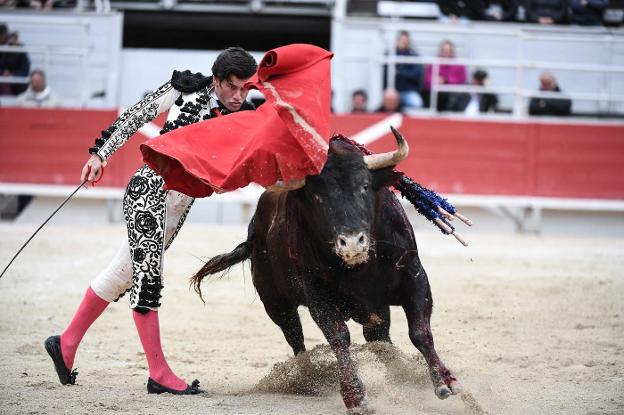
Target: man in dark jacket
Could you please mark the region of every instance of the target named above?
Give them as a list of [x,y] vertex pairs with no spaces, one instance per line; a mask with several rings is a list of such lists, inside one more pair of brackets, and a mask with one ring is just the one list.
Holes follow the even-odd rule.
[[502,22],[508,22],[515,21],[517,17],[518,11],[518,4],[517,0],[491,0],[488,2],[488,6],[484,13],[485,20],[495,21]]
[[609,4],[609,0],[570,0],[570,22],[574,24],[593,26],[601,25],[603,13],[606,8]]
[[[569,98],[531,98],[529,106],[529,115],[548,116],[565,116],[570,115],[571,111],[572,103]],[[548,72],[544,72],[540,77],[540,91],[549,92],[562,92],[558,85],[554,75]]]
[[[467,115],[477,115],[478,113],[493,112],[497,112],[498,99],[497,95],[492,93],[454,93],[449,96],[448,105],[448,111],[454,111],[463,112]],[[482,87],[486,86],[488,74],[484,69],[478,69],[473,72],[471,84],[475,86]]]
[[[30,70],[30,61],[26,53],[18,52],[0,51],[0,76],[15,77],[27,77]],[[7,25],[0,23],[0,46],[12,46],[19,47],[16,36],[11,36],[8,29]],[[22,84],[0,84],[0,95],[17,95],[25,91],[28,87],[28,83]]]
[[561,24],[567,22],[567,16],[568,0],[527,0],[524,5],[526,13],[526,20],[531,23],[548,24]]
[[485,11],[487,7],[487,4],[485,0],[464,0],[460,1],[452,0],[436,0],[437,3],[443,15],[452,20],[462,19],[475,20],[483,20],[485,16]]

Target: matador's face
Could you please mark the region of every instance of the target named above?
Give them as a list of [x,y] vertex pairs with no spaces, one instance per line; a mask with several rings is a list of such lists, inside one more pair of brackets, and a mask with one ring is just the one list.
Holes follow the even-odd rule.
[[220,102],[230,111],[234,112],[239,110],[244,102],[249,91],[245,86],[249,78],[241,79],[234,75],[230,75],[228,79],[221,79],[215,76],[214,79],[214,84],[215,92]]

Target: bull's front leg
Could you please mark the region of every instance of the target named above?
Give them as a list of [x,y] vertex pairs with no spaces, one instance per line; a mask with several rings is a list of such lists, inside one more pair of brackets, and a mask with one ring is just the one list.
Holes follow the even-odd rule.
[[461,385],[451,372],[444,364],[436,352],[430,325],[430,320],[433,304],[430,286],[424,269],[419,262],[412,273],[406,277],[403,302],[403,307],[408,321],[409,335],[411,341],[424,357],[428,365],[430,374],[435,390],[436,395],[441,399],[445,399],[452,394],[458,394],[461,390]]
[[350,334],[348,328],[336,306],[331,303],[330,296],[320,284],[313,286],[311,284],[306,287],[306,295],[310,312],[313,319],[320,328],[337,358],[341,395],[349,413],[356,414],[368,413],[367,406],[367,396],[363,385],[358,375],[350,354]]

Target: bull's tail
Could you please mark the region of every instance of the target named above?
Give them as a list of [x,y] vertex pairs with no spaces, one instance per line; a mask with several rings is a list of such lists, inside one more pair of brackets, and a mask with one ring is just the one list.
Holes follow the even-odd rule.
[[235,249],[228,253],[215,256],[206,262],[198,272],[190,279],[190,283],[196,292],[204,302],[201,289],[201,281],[207,276],[213,275],[220,272],[227,272],[233,266],[245,260],[250,258],[253,248],[255,237],[255,233],[254,218],[252,218],[248,227],[248,233],[246,241],[238,245]]

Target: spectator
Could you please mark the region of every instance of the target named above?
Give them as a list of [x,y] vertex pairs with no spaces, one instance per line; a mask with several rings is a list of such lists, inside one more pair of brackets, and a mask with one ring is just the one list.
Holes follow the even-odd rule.
[[[449,99],[449,105],[448,110],[462,112],[469,116],[474,116],[480,113],[491,112],[497,112],[498,98],[496,94],[490,93],[474,93],[453,94]],[[482,69],[478,69],[473,72],[471,84],[475,86],[482,87],[487,86],[488,79],[488,75],[486,71]]]
[[624,22],[624,4],[622,4],[622,0],[610,0],[608,5],[603,14],[602,18],[602,22],[605,26],[614,27],[621,26]]
[[567,0],[526,0],[525,6],[526,20],[532,23],[547,24],[557,24],[566,23],[567,19]]
[[[13,9],[18,8],[28,8],[36,10],[48,10],[60,8],[75,8],[77,5],[77,0],[0,0],[0,8],[9,8]],[[95,0],[96,12],[98,8],[98,3],[102,2],[99,0]]]
[[[396,64],[395,88],[399,92],[401,100],[401,106],[409,108],[422,108],[423,104],[422,98],[419,92],[421,88],[422,70],[422,65],[418,64],[404,64]],[[396,55],[400,57],[403,56],[419,56],[411,46],[409,32],[403,31],[398,34],[396,45]]]
[[[529,114],[532,115],[559,116],[566,116],[571,114],[572,101],[568,98],[531,98],[529,106]],[[540,91],[549,92],[562,92],[553,74],[545,72],[540,75]]]
[[351,113],[367,113],[367,94],[363,89],[358,89],[352,93],[352,104]]
[[21,8],[28,8],[38,10],[51,10],[54,6],[54,0],[15,0],[16,7]]
[[[0,51],[0,76],[15,77],[26,77],[30,69],[30,61],[26,53],[18,52]],[[0,46],[21,46],[18,40],[16,33],[9,33],[7,25],[0,23]],[[0,83],[0,95],[17,95],[26,90],[27,84],[4,84]]]
[[453,21],[464,19],[471,20],[480,20],[484,18],[485,11],[487,7],[487,2],[484,0],[463,0],[459,1],[455,0],[436,0],[441,12],[446,19]]
[[9,9],[13,9],[19,6],[20,0],[0,0],[0,8]]
[[609,0],[570,0],[570,22],[578,25],[595,26],[602,25],[602,19],[603,13],[609,3]]
[[[433,65],[427,65],[425,70],[424,87],[425,94],[429,99],[432,82],[443,85],[458,85],[466,83],[466,68],[462,65],[442,64],[439,66],[437,78],[433,80]],[[445,40],[440,44],[438,56],[442,58],[449,59],[455,58],[455,48],[453,43],[449,40]],[[448,100],[452,93],[442,92],[438,94],[437,107],[438,110],[445,110],[448,106]]]
[[488,2],[488,6],[484,14],[484,18],[487,20],[501,22],[509,22],[517,20],[518,9],[518,5],[517,0],[491,0]]
[[59,100],[46,83],[45,73],[41,70],[36,69],[31,72],[30,81],[28,89],[16,98],[16,105],[22,107],[55,107],[59,105]]
[[378,108],[376,112],[381,113],[391,113],[402,112],[402,108],[400,98],[400,94],[394,89],[388,88],[384,90],[382,103],[381,107]]

